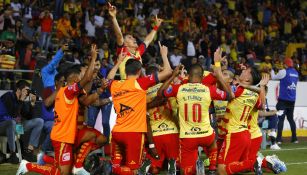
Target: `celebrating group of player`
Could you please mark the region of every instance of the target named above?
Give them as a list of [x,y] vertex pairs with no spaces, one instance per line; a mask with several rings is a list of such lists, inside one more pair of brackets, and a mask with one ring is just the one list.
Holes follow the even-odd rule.
[[[285,170],[285,165],[274,156],[257,157],[257,153],[260,148],[262,136],[258,123],[258,111],[262,110],[265,99],[265,87],[269,80],[268,76],[261,77],[259,73],[255,68],[242,66],[242,71],[238,79],[234,80],[234,74],[222,65],[225,60],[219,47],[214,54],[214,61],[213,72],[204,71],[201,65],[194,64],[186,75],[182,64],[172,70],[168,60],[168,49],[159,43],[163,66],[162,72],[155,66],[149,66],[146,70],[147,75],[143,75],[141,56],[154,37],[162,21],[156,17],[156,25],[139,47],[131,34],[123,37],[116,19],[116,8],[109,4],[109,11],[119,47],[118,52],[118,60],[108,75],[107,80],[102,80],[102,86],[98,88],[96,93],[88,94],[92,80],[95,76],[95,63],[97,56],[96,45],[92,46],[90,64],[68,69],[65,75],[66,85],[57,89],[55,97],[55,123],[52,129],[51,138],[55,154],[53,159],[49,161],[49,165],[39,165],[25,161],[21,162],[17,174],[23,174],[30,171],[45,174],[90,174],[83,167],[86,158],[90,152],[106,144],[110,140],[94,129],[82,126],[78,127],[78,116],[84,116],[84,107],[99,100],[99,95],[108,87],[110,91],[117,118],[110,138],[111,150],[112,173],[121,175],[144,174],[148,173],[157,174],[163,169],[164,161],[168,161],[168,174],[174,174],[180,169],[181,174],[200,174],[199,168],[204,168],[202,164],[197,167],[198,157],[198,148],[202,147],[210,161],[209,174],[235,174],[241,172],[255,171],[256,175],[262,174],[262,168],[267,168],[277,174]],[[213,117],[217,118],[217,134],[210,123]],[[115,75],[119,68],[121,80],[114,80]],[[211,108],[215,108],[215,116],[209,113]],[[105,168],[103,174],[109,174]]]

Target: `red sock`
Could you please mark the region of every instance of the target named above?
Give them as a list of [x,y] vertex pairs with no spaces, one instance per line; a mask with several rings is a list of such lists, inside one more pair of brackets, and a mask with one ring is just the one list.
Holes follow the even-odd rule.
[[50,156],[46,155],[43,156],[43,161],[47,164],[52,164],[53,166],[54,162],[54,158]]
[[111,154],[111,148],[110,144],[106,144],[104,147],[104,151],[105,155],[106,155],[110,156]]
[[209,155],[208,155],[210,163],[209,170],[214,170],[214,172],[217,168],[217,150],[218,152],[217,148],[211,148],[213,149],[209,150]]
[[227,164],[225,168],[228,175],[229,174],[234,174],[242,172],[251,171],[253,170],[253,167],[254,161],[250,160],[245,160],[247,161],[239,162],[233,162],[229,164]]
[[114,174],[119,175],[134,175],[134,171],[129,168],[129,167],[124,166],[120,166],[114,167],[113,165],[112,171]]
[[186,167],[182,169],[183,173],[183,175],[192,175],[196,174],[196,167],[194,166],[190,167]]
[[57,167],[53,166],[42,166],[37,164],[31,163],[27,163],[26,166],[29,172],[34,172],[44,175],[60,175],[60,171]]
[[261,167],[266,168],[268,168],[268,166],[266,158],[265,157],[262,161],[262,163]]
[[91,150],[95,145],[94,143],[90,142],[85,142],[87,143],[83,143],[79,151],[78,152],[75,164],[76,169],[77,168],[81,168],[83,165],[83,163],[85,159]]

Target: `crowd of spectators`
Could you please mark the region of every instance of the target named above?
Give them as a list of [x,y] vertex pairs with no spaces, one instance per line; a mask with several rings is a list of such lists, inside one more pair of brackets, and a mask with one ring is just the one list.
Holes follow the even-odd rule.
[[[153,18],[157,15],[165,21],[160,28],[156,39],[168,47],[170,51],[170,60],[173,67],[182,62],[188,70],[193,63],[200,63],[209,70],[212,60],[212,54],[219,45],[227,56],[229,69],[235,71],[239,68],[238,64],[256,64],[262,73],[269,73],[271,69],[277,70],[283,68],[283,60],[286,56],[285,52],[289,43],[303,43],[303,47],[295,50],[290,57],[294,60],[295,68],[299,71],[301,80],[307,80],[307,52],[306,48],[307,32],[306,2],[298,0],[289,1],[285,0],[195,0],[191,1],[177,0],[115,0],[114,5],[120,10],[117,16],[122,33],[131,33],[141,42],[154,25]],[[39,67],[39,62],[46,62],[51,59],[57,49],[64,43],[69,44],[69,51],[65,53],[65,57],[62,62],[69,62],[75,64],[80,64],[86,61],[90,44],[94,42],[98,44],[99,50],[99,58],[108,67],[113,66],[116,46],[116,42],[105,0],[57,0],[53,1],[27,0],[23,1],[17,0],[1,0],[0,5],[0,35],[1,45],[0,68],[31,70]],[[158,47],[157,42],[152,42],[143,56],[144,65],[160,64],[161,60],[158,55]],[[13,73],[1,72],[2,83],[8,79],[14,79]],[[32,79],[33,74],[24,74],[21,78]]]

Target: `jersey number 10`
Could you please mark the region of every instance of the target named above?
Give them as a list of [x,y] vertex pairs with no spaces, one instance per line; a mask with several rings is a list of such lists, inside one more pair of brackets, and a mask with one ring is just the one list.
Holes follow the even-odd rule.
[[[190,107],[188,103],[185,103],[184,106],[184,111],[185,121],[189,121],[189,114],[192,114],[192,119],[193,122],[197,122],[200,123],[201,121],[202,116],[201,109],[201,105],[197,103],[193,104],[189,104],[191,105]],[[192,113],[191,112],[189,108],[189,107],[192,108]]]

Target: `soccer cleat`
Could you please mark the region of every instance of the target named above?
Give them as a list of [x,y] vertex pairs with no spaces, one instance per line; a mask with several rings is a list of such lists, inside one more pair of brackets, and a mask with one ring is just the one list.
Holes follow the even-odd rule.
[[214,170],[209,170],[207,174],[210,175],[216,175],[218,173]]
[[83,168],[84,167],[78,168],[74,167],[72,171],[74,175],[90,175],[90,173]]
[[26,166],[27,162],[28,164],[29,162],[25,160],[22,160],[17,171],[16,175],[20,175],[24,174],[28,172],[28,170]]
[[263,173],[261,168],[262,160],[262,159],[259,155],[259,158],[258,156],[254,165],[254,171],[256,175],[262,175]]
[[138,171],[137,175],[146,175],[151,165],[151,161],[148,159],[146,159],[141,166]]
[[41,165],[45,165],[46,164],[44,160],[43,161],[44,153],[45,152],[39,152],[41,153],[37,154],[37,164]]
[[176,160],[172,159],[170,159],[168,163],[168,171],[167,175],[176,175]]
[[283,143],[280,141],[276,143],[279,145],[281,145]]
[[271,145],[270,148],[272,150],[280,150],[281,148],[277,145],[279,144],[273,144],[275,145]]
[[284,162],[283,162],[275,155],[271,155],[273,156],[266,156],[266,160],[268,164],[269,169],[273,171],[276,174],[278,174],[282,172],[286,172],[287,170],[287,168]]
[[205,173],[204,162],[202,160],[198,159],[196,162],[196,175],[205,175]]

